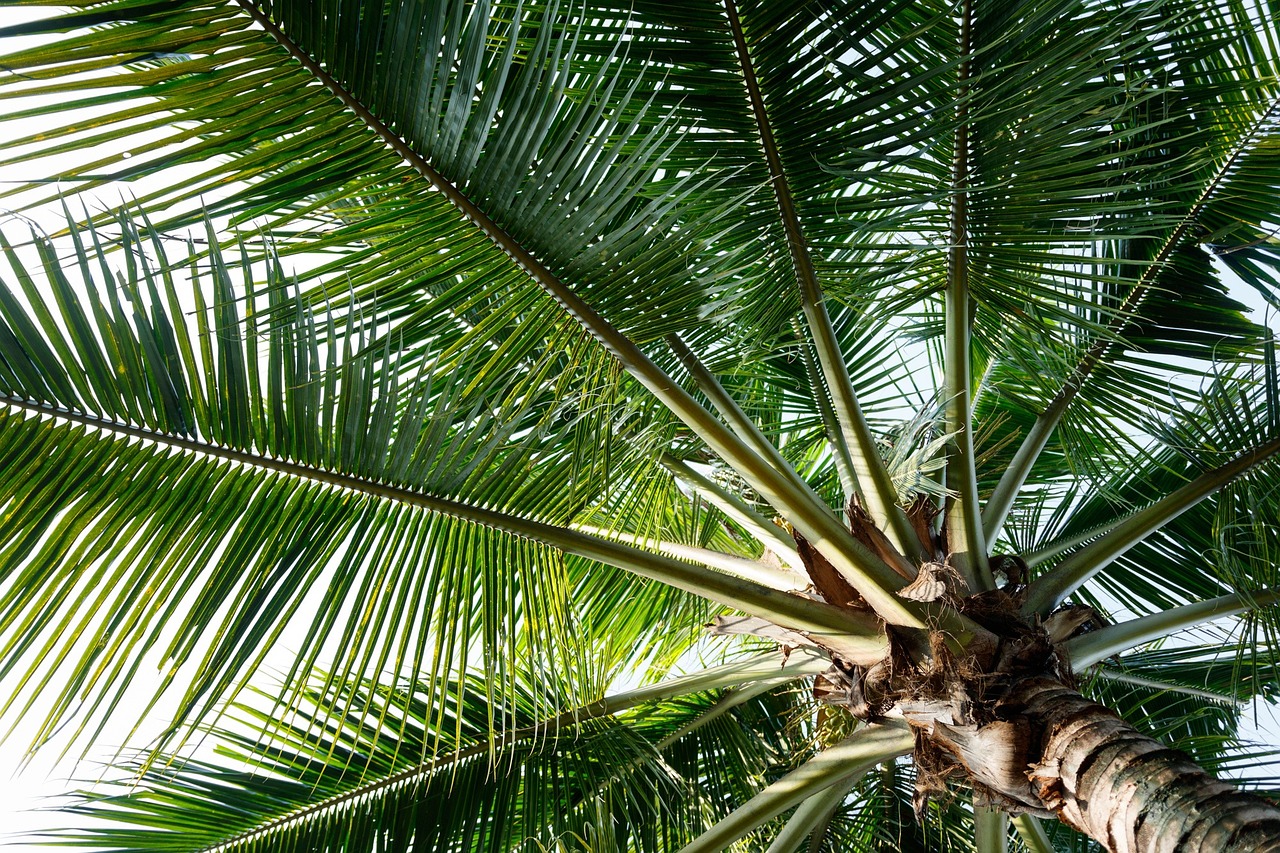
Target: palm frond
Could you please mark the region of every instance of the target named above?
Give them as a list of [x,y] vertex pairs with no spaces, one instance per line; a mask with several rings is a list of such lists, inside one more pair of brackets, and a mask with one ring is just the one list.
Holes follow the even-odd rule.
[[[82,795],[68,810],[92,819],[87,828],[56,833],[57,840],[139,849],[416,849],[517,850],[535,840],[545,845],[603,830],[619,844],[641,850],[666,850],[701,831],[709,817],[754,794],[755,780],[772,771],[796,746],[783,725],[793,698],[789,692],[761,693],[725,713],[716,713],[720,696],[704,690],[639,707],[617,718],[539,720],[546,690],[524,681],[498,708],[486,702],[480,684],[454,684],[457,700],[444,714],[433,692],[413,685],[396,688],[370,683],[338,691],[320,681],[287,724],[272,724],[264,738],[256,736],[268,719],[260,708],[242,704],[217,732],[219,762],[177,759],[172,768],[141,764],[118,767],[137,774],[131,792],[108,796]],[[510,717],[515,736],[491,737],[493,717]],[[193,811],[209,815],[205,822],[186,819]]]
[[[456,389],[457,374],[423,372],[404,388],[375,366],[393,354],[361,349],[357,332],[323,355],[316,320],[292,298],[278,264],[260,272],[243,261],[238,288],[211,234],[207,263],[189,266],[193,315],[181,308],[179,266],[167,262],[157,238],[147,247],[124,219],[129,270],[112,283],[73,288],[48,243],[36,242],[56,305],[47,305],[17,251],[4,246],[27,305],[6,284],[0,290],[5,420],[4,669],[20,686],[4,705],[9,714],[29,712],[37,696],[56,696],[35,739],[48,738],[64,716],[95,727],[122,706],[122,676],[146,664],[165,672],[141,716],[190,669],[176,719],[203,715],[241,687],[297,616],[307,625],[295,671],[304,674],[322,651],[344,662],[338,682],[391,667],[445,679],[479,653],[496,673],[489,689],[501,691],[517,649],[541,649],[549,662],[574,656],[567,576],[556,551],[415,506],[405,483],[423,483],[484,501],[498,498],[479,478],[455,477],[520,446],[479,448],[464,441],[478,414]],[[76,241],[79,269],[88,277],[103,249],[94,230],[92,252]],[[78,493],[66,485],[91,471],[93,487]],[[254,326],[254,308],[273,311],[270,325]],[[316,589],[325,591],[316,603],[303,603]]]
[[[121,825],[81,836],[101,845],[433,849],[928,849],[1088,847],[1082,836],[986,820],[986,803],[910,770],[887,747],[835,768],[851,716],[762,676],[724,696],[665,676],[733,656],[747,640],[703,627],[733,609],[774,622],[808,674],[818,640],[854,684],[887,653],[937,665],[1005,631],[961,590],[1037,620],[1069,593],[1115,623],[1064,640],[1059,661],[1105,665],[1096,695],[1220,769],[1242,754],[1235,702],[1266,694],[1275,674],[1277,370],[1273,337],[1232,293],[1232,275],[1276,300],[1276,117],[1280,109],[1280,10],[1272,0],[994,0],[979,2],[695,0],[374,0],[323,3],[106,0],[38,12],[0,35],[34,37],[0,60],[6,146],[0,197],[54,236],[0,232],[0,675],[17,688],[0,708],[41,742],[90,745],[110,717],[178,708],[158,750],[215,725],[222,756],[175,754],[172,773],[147,752],[122,770],[142,781],[141,793],[80,806]],[[953,565],[966,581],[926,604],[898,594],[926,560]],[[651,703],[621,711],[604,699],[607,684],[634,685]],[[869,606],[827,591],[820,554]],[[107,209],[93,196],[120,188],[136,213]],[[125,695],[155,665],[163,673],[141,702]],[[990,550],[1008,551],[1003,590],[987,570]],[[282,687],[253,694],[268,666],[281,670]]]

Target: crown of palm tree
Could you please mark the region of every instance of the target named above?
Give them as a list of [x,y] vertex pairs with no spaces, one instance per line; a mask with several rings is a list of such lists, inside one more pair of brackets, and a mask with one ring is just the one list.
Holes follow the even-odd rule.
[[[720,850],[1078,849],[1106,832],[1056,800],[1047,760],[1000,774],[987,739],[1065,683],[1217,771],[1258,757],[1239,741],[1240,702],[1274,696],[1280,386],[1273,335],[1227,293],[1224,275],[1277,299],[1279,8],[1265,0],[960,0],[600,2],[249,2],[105,0],[0,29],[0,36],[42,35],[0,59],[1,120],[43,123],[0,153],[0,165],[40,176],[0,192],[25,209],[62,202],[65,222],[53,236],[5,224],[0,282],[0,676],[12,685],[0,713],[38,723],[34,744],[86,750],[111,718],[167,716],[146,752],[120,765],[141,787],[71,808],[107,822],[58,835],[109,849]],[[135,194],[119,211],[85,201],[121,181]],[[183,751],[211,729],[218,757]]]

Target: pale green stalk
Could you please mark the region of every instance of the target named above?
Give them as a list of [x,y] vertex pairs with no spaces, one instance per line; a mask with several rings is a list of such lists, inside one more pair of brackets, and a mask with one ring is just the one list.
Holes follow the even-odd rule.
[[950,539],[951,561],[973,591],[991,589],[994,583],[987,560],[986,540],[981,522],[972,434],[971,405],[971,299],[969,291],[968,220],[969,138],[967,109],[971,16],[971,4],[966,0],[962,9],[960,39],[960,105],[954,145],[951,202],[951,224],[947,287],[945,297],[945,404],[946,432],[952,437],[947,443],[946,486],[953,496],[947,499],[945,512]]
[[787,680],[821,673],[831,665],[828,658],[807,650],[798,650],[780,665],[780,655],[773,652],[616,694],[528,727],[505,732],[496,738],[468,746],[307,806],[227,839],[207,849],[213,851],[244,847],[303,823],[321,821],[353,801],[372,798],[383,792],[416,783],[428,776],[465,760],[491,754],[496,750],[590,720],[612,715],[644,703],[750,683],[762,678],[768,688]]
[[792,467],[782,456],[775,445],[762,432],[757,425],[741,408],[716,377],[678,335],[670,334],[665,338],[669,347],[692,377],[699,388],[725,420],[730,429],[753,451],[770,462],[781,471],[791,471]]
[[910,752],[914,745],[914,736],[904,723],[890,723],[861,728],[848,738],[824,750],[800,767],[768,786],[693,842],[682,849],[679,853],[722,853],[734,842],[765,823],[816,794],[834,785],[842,784],[883,762]]
[[815,650],[797,648],[784,658],[780,652],[772,651],[680,676],[673,677],[648,685],[612,695],[558,718],[564,724],[601,716],[612,715],[647,702],[659,701],[684,695],[759,683],[772,687],[789,680],[823,673],[831,667],[831,658]]
[[768,166],[798,284],[801,303],[840,429],[830,438],[841,443],[854,466],[853,480],[861,489],[860,496],[873,520],[885,533],[901,554],[917,556],[921,550],[915,532],[897,501],[897,493],[860,406],[827,310],[756,76],[749,50],[734,0],[725,0],[725,6],[747,92]]
[[[793,474],[793,469],[776,448],[727,392],[717,378],[697,357],[677,335],[673,334],[666,338],[669,347],[689,372],[699,387],[720,413],[736,436],[742,440],[751,450],[770,462],[776,469]],[[905,577],[913,575],[916,568],[900,553],[890,554],[899,574]]]
[[848,444],[843,437],[840,425],[809,343],[805,338],[799,319],[792,318],[791,324],[796,336],[801,357],[814,399],[824,426],[827,441],[846,501],[860,493],[858,482]]
[[766,853],[794,853],[816,827],[824,824],[841,804],[862,774],[859,774],[813,795],[800,804],[768,848]]
[[994,541],[999,535],[1015,500],[1043,449],[1094,370],[1126,328],[1162,270],[1196,225],[1208,203],[1228,180],[1243,157],[1273,128],[1276,114],[1280,109],[1280,99],[1276,99],[1257,115],[1253,124],[1237,141],[1235,146],[1219,165],[1186,215],[1171,232],[1115,314],[1106,332],[1100,334],[1035,422],[1002,475],[984,510],[983,525],[988,541]]
[[1092,540],[1096,539],[1114,529],[1125,518],[1119,518],[1077,534],[1067,536],[1063,536],[1053,540],[1041,548],[1021,555],[1028,568],[1032,568],[1059,554],[1077,547]]
[[1093,672],[1097,677],[1109,681],[1200,698],[1228,705],[1242,705],[1240,701],[1234,697],[1212,691],[1170,683],[1129,673],[1098,667]]
[[1023,612],[1046,615],[1054,609],[1073,591],[1130,549],[1202,500],[1251,470],[1280,451],[1280,438],[1244,452],[1226,464],[1203,474],[1150,506],[1127,517],[1102,536],[1070,555],[1050,571],[1029,585]]
[[[796,677],[791,675],[763,680],[736,688],[730,688],[709,710],[680,727],[674,732],[660,740],[654,747],[660,753],[687,735],[752,699]],[[826,660],[820,657],[819,664]],[[829,668],[830,662],[826,661]]]
[[722,487],[709,477],[705,476],[686,463],[669,456],[665,455],[658,461],[674,476],[683,481],[705,499],[753,536],[760,543],[774,552],[786,564],[799,571],[804,571],[803,563],[796,549],[794,541],[788,533],[776,524],[764,518],[742,499]]
[[1008,853],[1008,815],[1002,811],[986,806],[974,805],[975,840],[975,853]]
[[1030,815],[1023,814],[1012,817],[1011,821],[1018,833],[1021,840],[1031,853],[1056,853],[1054,848],[1046,832],[1038,819]]
[[856,660],[873,662],[883,656],[886,646],[878,621],[873,614],[849,612],[825,603],[779,591],[743,578],[542,522],[424,494],[406,488],[306,466],[289,460],[259,456],[248,452],[104,420],[89,414],[52,408],[27,401],[4,399],[0,403],[32,414],[43,415],[164,446],[185,449],[209,458],[219,459],[414,506],[547,544],[565,553],[604,563],[637,575],[652,579],[785,626],[808,632],[819,642]]
[[594,536],[624,542],[649,550],[654,550],[675,558],[705,565],[783,591],[801,591],[810,586],[810,581],[804,576],[794,571],[769,565],[760,561],[699,547],[641,536],[637,534],[608,530],[588,525],[574,524],[571,529]]
[[[716,378],[678,336],[673,334],[667,337],[668,344],[703,392],[725,419],[731,430],[754,451],[767,459],[777,468],[792,471],[791,466],[727,392]],[[901,576],[908,577],[914,574],[915,568],[899,551],[888,556]]]
[[1129,649],[1217,619],[1240,614],[1250,610],[1269,606],[1280,601],[1280,589],[1247,594],[1237,593],[1174,608],[1101,628],[1070,639],[1065,644],[1072,666],[1078,671]]
[[399,155],[500,248],[547,294],[616,358],[621,366],[750,484],[762,498],[788,517],[793,526],[851,583],[881,617],[892,624],[921,628],[926,624],[921,611],[893,594],[906,582],[867,547],[862,546],[793,470],[779,471],[766,459],[755,453],[645,355],[635,343],[591,307],[529,251],[345,89],[247,0],[239,0],[242,7]]
[[1061,392],[1037,418],[1015,453],[984,508],[982,518],[984,534],[991,542],[998,538],[1016,497],[1030,474],[1032,467],[1048,442],[1075,394],[1074,390],[1069,394]]

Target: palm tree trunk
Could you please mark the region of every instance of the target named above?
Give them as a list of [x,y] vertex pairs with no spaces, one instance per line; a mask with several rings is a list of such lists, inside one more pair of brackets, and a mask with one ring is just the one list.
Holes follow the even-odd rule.
[[1030,678],[1015,686],[1001,706],[1029,722],[1033,757],[1029,775],[1038,796],[1060,819],[1105,845],[1113,853],[1262,853],[1280,850],[1280,808],[1208,775],[1183,754],[1140,734],[1111,711],[1049,678]]

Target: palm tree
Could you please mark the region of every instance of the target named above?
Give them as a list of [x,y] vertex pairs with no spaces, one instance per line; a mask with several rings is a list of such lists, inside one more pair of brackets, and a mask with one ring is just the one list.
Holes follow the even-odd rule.
[[[1275,340],[1225,291],[1224,274],[1276,300],[1280,182],[1280,7],[1269,0],[826,0],[265,2],[104,0],[6,26],[0,36],[30,36],[0,60],[5,119],[36,121],[3,154],[30,181],[3,188],[15,209],[63,202],[57,234],[6,223],[0,309],[0,661],[8,719],[34,725],[33,747],[87,750],[111,720],[151,721],[159,736],[117,766],[133,782],[120,796],[86,795],[69,807],[97,821],[57,837],[108,849],[793,850],[1280,850],[1280,809],[1208,775],[1261,757],[1240,740],[1241,702],[1276,695],[1280,407]],[[130,187],[119,211],[91,200],[114,181]]]

